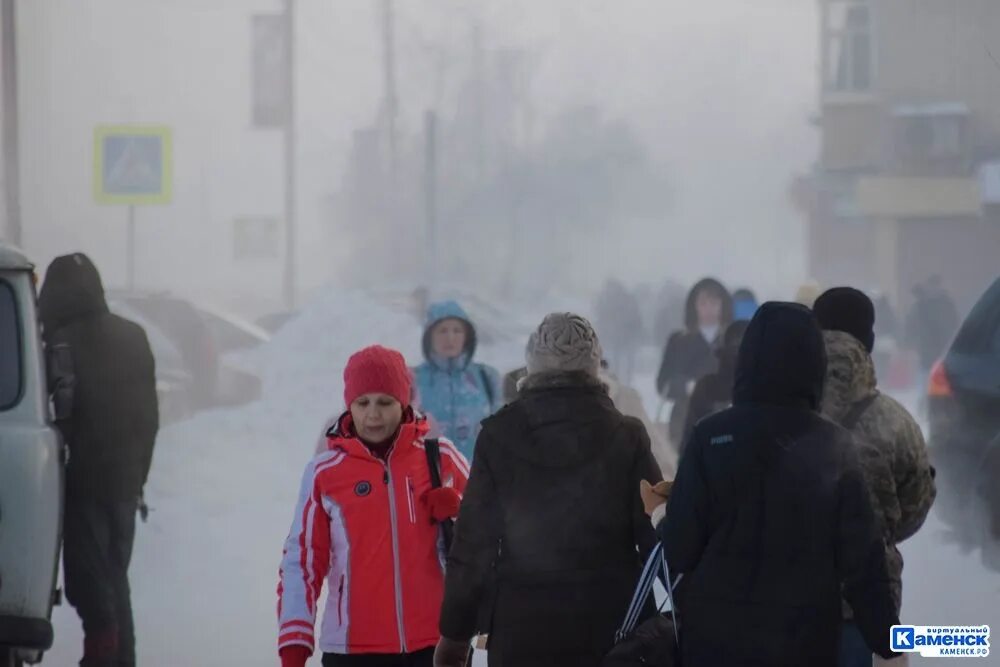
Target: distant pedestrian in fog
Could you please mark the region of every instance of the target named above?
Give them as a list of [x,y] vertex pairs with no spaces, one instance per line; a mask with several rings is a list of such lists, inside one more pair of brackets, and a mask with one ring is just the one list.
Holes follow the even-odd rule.
[[643,329],[644,323],[637,298],[617,280],[608,280],[596,303],[596,324],[602,340],[606,358],[624,382],[631,384],[636,355],[645,337]]
[[808,308],[812,308],[816,300],[824,290],[814,279],[800,285],[796,292],[794,301],[799,304],[806,306]]
[[741,288],[733,291],[733,320],[737,322],[742,321],[750,321],[759,307],[759,303],[754,293],[749,288]]
[[674,332],[685,327],[685,304],[689,291],[681,284],[673,280],[668,280],[661,288],[657,295],[654,303],[648,305],[653,308],[652,319],[651,344],[661,346],[669,337]]
[[677,446],[683,435],[689,398],[698,379],[717,370],[718,360],[714,351],[720,346],[724,329],[732,322],[733,308],[730,294],[720,282],[711,278],[706,278],[697,283],[689,293],[685,308],[685,329],[672,334],[666,344],[657,378],[657,390],[664,399],[673,401],[674,405],[671,412],[669,432],[672,443]]
[[481,421],[495,412],[502,404],[501,386],[499,372],[491,366],[474,361],[478,341],[475,327],[465,310],[453,300],[430,304],[427,314],[423,339],[424,362],[414,369],[417,407],[431,418],[432,425],[455,444],[466,458],[472,459]]
[[915,300],[907,321],[907,338],[910,344],[917,353],[921,368],[926,375],[936,361],[942,356],[958,328],[959,318],[955,303],[945,289],[940,276],[934,275],[924,283],[913,288]]
[[735,379],[736,365],[739,349],[749,321],[736,321],[729,325],[723,337],[723,342],[716,352],[719,360],[718,370],[703,377],[697,381],[690,399],[683,439],[679,444],[679,454],[683,453],[684,444],[692,433],[696,424],[702,419],[731,406]]

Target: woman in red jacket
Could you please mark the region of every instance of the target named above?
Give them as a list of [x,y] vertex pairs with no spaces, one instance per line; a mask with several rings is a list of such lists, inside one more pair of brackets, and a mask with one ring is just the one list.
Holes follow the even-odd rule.
[[426,420],[409,406],[411,377],[401,353],[374,345],[351,356],[344,373],[346,412],[329,431],[327,449],[315,457],[306,468],[279,575],[279,651],[282,667],[303,667],[313,651],[317,605],[324,580],[330,582],[320,639],[324,667],[358,666],[376,667],[431,666],[434,647],[439,637],[438,620],[443,594],[443,546],[438,523],[456,516],[468,475],[468,463],[449,440],[439,439],[441,488],[432,488],[430,468],[424,446],[428,429]]

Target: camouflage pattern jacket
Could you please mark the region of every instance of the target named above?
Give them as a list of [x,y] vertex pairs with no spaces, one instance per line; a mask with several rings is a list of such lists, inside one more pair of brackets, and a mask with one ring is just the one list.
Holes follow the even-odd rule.
[[886,543],[888,567],[898,612],[901,605],[901,598],[903,561],[897,545],[915,534],[923,524],[936,496],[936,489],[924,439],[919,426],[905,408],[896,401],[878,391],[873,361],[862,343],[846,332],[826,331],[824,335],[828,361],[822,408],[825,417],[848,428],[854,434],[871,493],[874,508],[882,523]]

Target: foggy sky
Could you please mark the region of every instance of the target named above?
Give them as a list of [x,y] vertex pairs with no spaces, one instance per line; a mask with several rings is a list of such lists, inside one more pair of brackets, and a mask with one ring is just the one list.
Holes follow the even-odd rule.
[[[425,108],[449,105],[471,66],[473,25],[480,25],[483,49],[514,48],[530,52],[537,65],[531,84],[536,136],[562,108],[591,103],[637,128],[651,157],[667,172],[673,203],[655,219],[617,222],[614,234],[582,239],[580,252],[592,266],[580,289],[591,289],[613,272],[630,283],[715,274],[735,283],[749,283],[774,296],[786,296],[805,276],[802,222],[786,194],[793,174],[810,169],[818,139],[808,120],[816,105],[817,28],[814,3],[797,0],[727,0],[710,3],[669,0],[602,2],[595,0],[422,1],[397,3],[396,40],[401,132],[417,133]],[[249,16],[256,12],[280,11],[281,2],[257,0],[44,0],[19,5],[24,245],[43,266],[56,254],[81,249],[93,255],[113,283],[122,281],[124,211],[92,203],[92,127],[102,123],[162,123],[174,128],[175,194],[171,206],[140,209],[139,279],[143,285],[189,293],[210,284],[220,299],[243,305],[277,290],[246,287],[248,275],[270,284],[281,277],[277,263],[238,267],[227,259],[233,217],[252,214],[282,214],[281,134],[249,127]],[[353,130],[376,123],[383,100],[380,2],[298,0],[297,73],[300,263],[303,290],[338,278],[336,265],[353,251],[331,214],[331,200],[340,184]],[[407,233],[422,234],[420,219]]]

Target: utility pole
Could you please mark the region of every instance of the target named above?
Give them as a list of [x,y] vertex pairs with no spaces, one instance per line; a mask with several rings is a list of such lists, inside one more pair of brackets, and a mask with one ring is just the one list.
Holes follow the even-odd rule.
[[428,261],[424,263],[428,268],[428,276],[425,284],[433,291],[436,277],[439,271],[438,264],[437,229],[437,176],[436,115],[433,110],[427,110],[425,114],[425,166],[424,175],[425,221],[427,252]]
[[476,156],[478,176],[481,180],[485,178],[486,164],[486,125],[486,83],[485,60],[481,22],[478,18],[473,21],[472,32],[473,70],[475,97],[475,110],[476,144],[477,152]]
[[382,0],[382,7],[384,86],[384,111],[389,150],[391,185],[395,185],[397,176],[398,160],[396,128],[397,114],[398,113],[395,68],[394,17],[394,0]]
[[16,23],[15,0],[2,0],[0,7],[0,38],[2,42],[0,53],[2,60],[2,109],[3,175],[6,227],[6,236],[13,245],[20,246],[22,241],[19,174],[19,131],[18,116]]
[[285,187],[285,252],[283,283],[283,294],[285,305],[288,310],[294,310],[296,303],[296,154],[295,56],[295,0],[285,0],[285,38],[284,42],[286,74],[285,79],[286,90],[284,135]]

